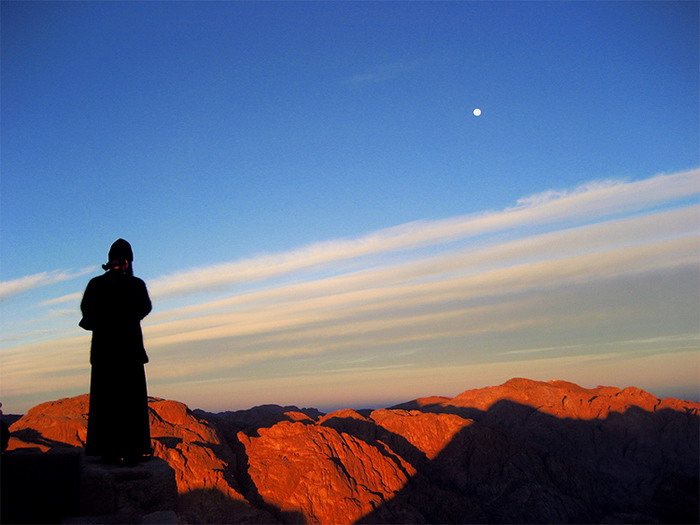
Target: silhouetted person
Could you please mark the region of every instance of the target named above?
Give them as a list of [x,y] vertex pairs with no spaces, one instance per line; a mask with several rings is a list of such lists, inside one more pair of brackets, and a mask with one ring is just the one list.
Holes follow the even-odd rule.
[[111,245],[108,258],[109,262],[103,266],[107,273],[89,280],[81,303],[82,319],[79,326],[93,332],[90,354],[91,372],[89,412],[86,451],[87,455],[102,456],[103,461],[134,464],[152,453],[147,398],[147,389],[144,365],[149,361],[144,347],[140,322],[151,310],[151,302],[144,282],[133,275],[133,254],[130,244],[121,238]]

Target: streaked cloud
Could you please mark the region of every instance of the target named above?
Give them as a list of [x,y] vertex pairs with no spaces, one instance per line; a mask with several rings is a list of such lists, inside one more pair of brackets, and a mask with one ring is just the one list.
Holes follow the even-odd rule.
[[418,221],[377,231],[356,239],[344,239],[319,243],[288,252],[255,257],[245,260],[176,272],[151,281],[148,286],[155,297],[181,296],[238,284],[247,284],[275,278],[304,270],[316,271],[343,263],[351,263],[357,259],[404,252],[469,239],[482,235],[554,224],[564,221],[593,221],[620,214],[638,212],[661,203],[697,195],[700,191],[700,169],[672,175],[662,175],[646,180],[629,183],[601,183],[587,184],[568,192],[558,191],[554,199],[550,191],[522,199],[518,206],[499,212],[491,212],[431,221]]
[[43,272],[7,281],[0,282],[0,303],[13,296],[21,294],[30,290],[81,277],[93,272],[96,267],[92,267],[77,271],[72,271],[58,270]]
[[[672,355],[687,365],[700,347],[697,321],[700,311],[698,263],[700,259],[700,170],[635,181],[597,181],[566,191],[551,191],[521,199],[516,206],[505,210],[433,221],[419,221],[374,232],[359,238],[324,242],[286,252],[169,274],[148,282],[157,308],[144,322],[152,392],[207,407],[204,392],[237,395],[253,383],[274,393],[288,384],[288,395],[336,395],[337,387],[327,382],[339,378],[379,397],[379,384],[403,378],[413,384],[436,386],[425,394],[451,394],[440,388],[460,382],[456,371],[497,370],[508,376],[535,376],[548,370],[563,379],[579,378],[581,371],[645,362],[675,364],[653,356]],[[73,336],[3,349],[3,396],[16,398],[38,392],[86,391],[88,335]],[[77,293],[42,302],[48,307],[78,299]],[[650,385],[657,370],[646,371]],[[630,377],[645,377],[636,370]]]
[[82,292],[76,292],[78,293],[73,293],[40,302],[38,306],[53,306],[59,304],[63,304],[65,303],[79,301],[82,297]]
[[600,181],[592,181],[579,186],[571,190],[550,190],[529,196],[518,199],[517,204],[521,206],[535,206],[545,204],[549,202],[578,195],[587,194],[594,192],[606,190],[624,185],[625,181],[616,179],[609,179]]
[[419,60],[405,60],[388,63],[379,64],[369,68],[362,72],[354,74],[346,79],[346,83],[357,85],[365,85],[379,83],[394,79],[403,75],[414,71],[418,69],[423,62]]

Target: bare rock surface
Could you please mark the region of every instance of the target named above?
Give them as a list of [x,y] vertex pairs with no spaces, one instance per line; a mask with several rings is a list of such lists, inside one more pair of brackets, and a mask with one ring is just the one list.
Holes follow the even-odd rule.
[[[83,497],[75,518],[82,523],[100,522],[133,523],[139,516],[159,511],[174,511],[184,521],[190,523],[211,523],[268,522],[275,520],[266,512],[251,506],[238,490],[232,472],[235,468],[234,455],[217,430],[205,421],[199,419],[182,403],[154,398],[149,398],[149,407],[151,434],[155,458],[132,469],[100,464],[95,457],[83,459],[81,474],[81,492],[91,497]],[[40,404],[13,424],[8,451],[19,451],[31,449],[39,451],[82,449],[85,443],[89,395]],[[155,464],[164,464],[172,477],[176,496],[169,499],[170,508],[155,508],[145,496],[160,492],[164,483],[162,478],[148,474]],[[143,497],[130,502],[122,498],[124,494],[136,494],[139,490]],[[125,476],[134,478],[124,485]]]
[[289,422],[281,422],[268,429],[260,429],[258,437],[250,437],[241,432],[238,436],[249,459],[248,474],[263,501],[278,508],[282,515],[291,521],[320,523],[353,522],[375,509],[398,492],[416,471],[410,465],[386,446],[376,445],[323,426]]
[[45,451],[55,447],[62,447],[66,446],[83,447],[85,443],[87,432],[87,416],[89,409],[89,395],[85,394],[74,398],[65,398],[40,404],[33,408],[25,415],[11,425],[12,435],[8,446],[8,450],[33,446]]
[[173,512],[177,504],[177,489],[174,470],[161,458],[152,458],[134,467],[126,467],[103,464],[94,459],[84,458],[80,482],[78,516],[64,521],[86,523],[140,523],[145,516],[154,514],[164,516],[164,513]]
[[[597,387],[589,389],[564,381],[541,382],[515,378],[499,386],[469,390],[453,398],[430,396],[381,410],[342,410],[325,415],[314,409],[268,405],[247,410],[211,414],[173,401],[150,399],[151,427],[156,456],[167,465],[177,494],[169,498],[166,490],[149,502],[144,485],[149,484],[155,495],[167,481],[158,477],[119,479],[89,463],[81,467],[81,481],[92,480],[80,493],[91,494],[101,513],[119,519],[131,513],[143,522],[192,523],[699,523],[698,482],[700,465],[699,404],[675,399],[661,399],[636,388]],[[40,456],[84,445],[88,397],[81,396],[40,405],[12,425],[11,453]],[[81,507],[77,519],[88,519],[93,510]],[[138,508],[125,496],[137,494]]]

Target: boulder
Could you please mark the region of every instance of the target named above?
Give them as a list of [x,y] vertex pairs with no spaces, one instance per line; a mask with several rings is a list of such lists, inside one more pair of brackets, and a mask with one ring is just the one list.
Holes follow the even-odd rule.
[[413,467],[386,446],[375,446],[353,436],[328,427],[285,421],[266,429],[259,429],[259,437],[251,437],[240,431],[238,438],[244,447],[248,458],[248,474],[259,497],[269,507],[277,508],[278,516],[285,522],[333,524],[338,523],[351,523],[384,504],[401,490],[415,472]]

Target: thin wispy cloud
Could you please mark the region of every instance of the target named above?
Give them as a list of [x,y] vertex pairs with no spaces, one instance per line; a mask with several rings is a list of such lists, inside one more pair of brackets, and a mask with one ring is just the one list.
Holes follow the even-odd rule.
[[[700,255],[697,235],[678,239],[523,264],[461,276],[450,276],[456,261],[444,260],[445,275],[439,264],[416,274],[415,268],[394,267],[373,272],[366,272],[357,279],[351,279],[352,286],[342,277],[307,284],[307,294],[319,283],[320,292],[304,298],[298,287],[278,289],[274,300],[260,304],[255,297],[243,296],[230,305],[233,311],[216,313],[211,312],[192,318],[150,325],[147,334],[152,347],[177,343],[280,333],[283,340],[290,341],[290,331],[313,331],[305,335],[310,340],[318,340],[323,331],[317,327],[330,324],[329,334],[338,336],[344,333],[366,333],[376,327],[386,327],[390,318],[398,315],[414,326],[423,323],[416,318],[428,319],[427,324],[434,323],[437,318],[453,315],[466,316],[464,304],[505,297],[509,300],[515,295],[556,290],[566,286],[587,284],[621,276],[694,264]],[[428,317],[416,312],[439,310]],[[401,321],[393,319],[394,326]]]
[[[205,385],[221,394],[258,378],[263,383],[278,379],[277,385],[309,377],[311,366],[319,383],[339,374],[399,374],[403,377],[503,363],[582,361],[590,364],[640,359],[652,352],[679,355],[691,351],[697,326],[700,247],[699,217],[700,169],[633,182],[609,181],[590,183],[568,191],[553,191],[521,199],[516,206],[499,211],[432,221],[420,221],[377,231],[359,238],[329,241],[286,252],[166,275],[148,283],[156,304],[165,304],[144,321],[144,331],[151,360],[149,376],[152,386],[186,401],[189,394],[184,385]],[[88,335],[13,347],[2,351],[4,395],[26,396],[33,388],[49,392],[86,383]],[[184,296],[204,290],[217,292],[207,300],[205,294],[183,304]],[[43,302],[49,306],[78,299],[72,294]],[[157,302],[170,297],[179,299],[171,305]],[[605,342],[597,341],[597,333],[605,333]]]
[[621,186],[626,182],[624,180],[616,179],[607,179],[609,180],[595,181],[586,183],[577,187],[572,190],[550,190],[518,199],[517,204],[520,206],[535,206],[547,203],[551,201],[557,200],[577,195],[586,194],[593,192],[602,191]]
[[503,243],[498,243],[477,248],[467,247],[439,255],[423,255],[408,261],[349,272],[332,278],[316,279],[306,283],[299,283],[244,295],[237,295],[228,299],[194,305],[159,315],[185,315],[218,308],[233,307],[244,302],[255,303],[263,301],[279,303],[285,296],[297,302],[311,295],[327,296],[333,292],[349,292],[370,288],[383,288],[396,283],[433,279],[454,274],[475,274],[493,267],[511,267],[520,261],[547,260],[559,260],[576,253],[600,252],[620,246],[647,243],[654,240],[693,235],[696,231],[697,207],[692,206],[651,215],[646,215],[528,237]]
[[260,256],[245,260],[181,271],[152,280],[149,285],[154,297],[181,296],[238,284],[247,284],[275,278],[304,270],[318,270],[365,257],[396,253],[434,246],[507,230],[546,225],[563,221],[593,221],[616,215],[641,211],[661,203],[695,195],[700,192],[700,170],[694,170],[677,174],[657,176],[651,179],[629,183],[609,181],[586,184],[569,191],[550,191],[521,199],[515,207],[499,212],[491,212],[432,221],[419,221],[377,231],[356,239],[343,239],[319,243],[284,253]]
[[0,282],[0,303],[12,297],[34,289],[78,278],[88,274],[94,272],[95,267],[91,267],[82,270],[72,271],[59,270],[43,272],[7,281]]
[[78,292],[43,301],[38,304],[42,307],[51,306],[55,306],[55,305],[78,301],[82,298],[82,292]]
[[423,63],[421,60],[404,60],[389,63],[379,64],[369,68],[364,71],[354,74],[346,79],[347,83],[355,85],[368,85],[380,83],[395,79],[404,75],[418,70]]

